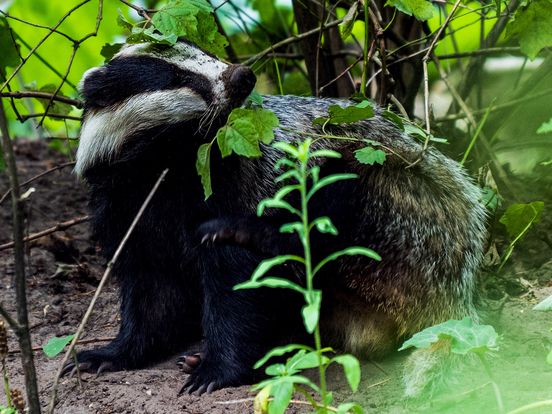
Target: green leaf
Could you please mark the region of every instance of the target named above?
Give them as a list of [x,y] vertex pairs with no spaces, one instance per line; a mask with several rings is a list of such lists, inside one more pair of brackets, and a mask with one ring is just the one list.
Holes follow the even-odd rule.
[[543,300],[533,307],[533,310],[540,311],[552,311],[552,296],[549,296]]
[[56,337],[49,339],[47,343],[43,347],[43,351],[48,358],[52,358],[58,355],[73,339],[75,335],[69,335],[64,337]]
[[117,18],[116,20],[118,26],[127,30],[131,32],[134,26],[134,23],[130,22],[122,13],[119,9]]
[[552,349],[548,354],[546,360],[547,364],[552,365]]
[[537,134],[543,134],[552,133],[552,118],[548,121],[543,123],[537,130]]
[[282,233],[291,233],[296,232],[301,236],[303,233],[303,224],[300,222],[294,222],[292,223],[287,223],[281,226],[279,230]]
[[350,247],[337,252],[331,254],[321,261],[314,269],[313,274],[315,274],[326,264],[331,261],[335,260],[340,257],[346,255],[363,255],[378,261],[381,261],[381,257],[377,253],[372,250],[368,248],[357,246],[353,246],[355,247]]
[[266,277],[259,280],[251,280],[235,285],[233,289],[235,290],[246,289],[251,289],[264,287],[275,288],[285,288],[294,290],[300,293],[304,294],[305,289],[298,285],[286,279],[273,277]]
[[420,332],[415,334],[412,338],[404,342],[399,351],[412,347],[421,348],[428,348],[434,343],[440,340],[449,340],[451,345],[451,352],[458,354],[464,355],[470,352],[481,354],[492,351],[498,350],[497,341],[498,335],[492,326],[475,324],[469,317],[459,320],[450,320],[440,324],[427,328]]
[[319,217],[317,218],[310,224],[311,228],[316,227],[319,232],[322,233],[328,233],[333,235],[337,235],[338,233],[337,229],[335,227],[331,221],[329,217],[323,216],[324,217]]
[[[71,105],[57,101],[53,101],[49,107],[48,113],[53,114],[68,115],[73,108]],[[43,92],[53,94],[57,90],[57,86],[53,84],[46,84],[38,89],[39,92]],[[50,101],[49,97],[45,99],[37,99],[45,110],[48,106]],[[59,91],[57,96],[63,96]]]
[[155,32],[153,26],[145,29],[141,27],[133,27],[131,35],[127,37],[126,42],[130,44],[147,43],[175,45],[178,39],[178,36],[174,34],[160,34]]
[[283,200],[268,199],[264,199],[258,204],[257,209],[257,216],[261,216],[266,208],[277,208],[284,209],[288,211],[293,214],[300,216],[300,212],[289,204],[289,203]]
[[112,44],[106,43],[102,46],[100,53],[103,58],[104,56],[104,62],[106,63],[110,61],[116,53],[118,53],[123,45],[125,44],[121,43],[116,43]]
[[299,344],[291,344],[283,346],[274,348],[267,353],[263,358],[256,362],[253,369],[257,369],[264,365],[270,358],[281,356],[295,350],[303,350],[312,351],[312,348],[305,345]]
[[434,8],[431,2],[426,0],[388,0],[385,5],[394,7],[398,10],[410,16],[414,16],[417,20],[424,21],[428,20],[433,16],[434,12]]
[[531,60],[535,59],[539,52],[546,47],[552,46],[552,0],[532,0],[517,9],[513,19],[509,21],[506,32],[508,38],[516,38],[519,42],[520,47],[522,52],[528,56]]
[[349,9],[343,19],[342,23],[339,25],[341,29],[342,39],[345,40],[351,35],[358,12],[358,3],[356,0]]
[[263,276],[271,269],[275,266],[280,265],[288,261],[296,261],[304,264],[304,259],[298,256],[294,255],[281,255],[275,257],[263,260],[257,267],[253,273],[251,277],[252,280],[256,280]]
[[369,146],[355,151],[355,156],[357,160],[363,164],[372,165],[376,163],[383,165],[386,159],[386,155],[384,151]]
[[337,408],[337,410],[336,414],[346,414],[350,413],[357,414],[364,414],[364,412],[362,408],[359,404],[351,402],[347,403],[340,404]]
[[381,115],[386,119],[393,123],[396,126],[402,131],[405,129],[403,120],[400,116],[389,110],[384,110]]
[[511,238],[514,239],[522,235],[533,224],[539,222],[541,214],[544,208],[544,202],[540,201],[535,201],[527,204],[514,204],[509,206],[499,221],[505,226],[508,233]]
[[[290,358],[286,364],[288,371],[294,373],[306,369],[314,368],[319,366],[319,360],[317,351],[313,350],[309,352],[302,350]],[[331,360],[327,357],[321,354],[321,361],[320,361],[323,366],[327,365]]]
[[335,362],[343,366],[346,378],[352,391],[356,392],[360,383],[361,373],[360,364],[357,358],[351,355],[340,355],[332,358],[331,362]]
[[368,100],[364,100],[357,104],[345,107],[342,107],[338,105],[330,105],[328,111],[329,117],[324,118],[324,117],[314,119],[312,124],[323,124],[328,123],[338,125],[352,123],[373,117],[374,115],[374,104]]
[[314,184],[309,191],[307,195],[307,199],[309,199],[318,191],[322,188],[333,183],[340,181],[351,179],[355,179],[359,176],[355,174],[333,174],[323,178]]
[[260,106],[262,106],[263,102],[263,96],[258,93],[257,91],[253,90],[248,97],[247,100],[254,104],[256,104]]
[[269,402],[268,411],[269,414],[284,414],[289,404],[292,397],[294,387],[292,383],[287,382],[283,382],[273,386],[271,389],[271,393],[275,398]]
[[292,145],[285,142],[278,141],[278,142],[273,143],[273,147],[289,155],[294,158],[298,158],[299,156],[299,152],[298,148]]
[[203,48],[217,55],[224,55],[224,48],[227,44],[226,40],[218,31],[210,4],[205,0],[173,0],[156,12],[152,18],[152,23],[156,29],[165,35],[170,35],[181,36]]
[[236,108],[230,114],[226,125],[217,132],[216,138],[223,158],[233,153],[248,157],[258,157],[262,155],[259,145],[261,143],[269,144],[274,139],[274,134],[273,129],[278,126],[279,121],[275,114],[271,111],[260,108],[249,109],[247,108]]
[[314,290],[310,291],[305,291],[305,299],[307,300],[307,304],[302,309],[302,314],[305,327],[308,333],[311,334],[314,332],[319,320],[320,309],[322,297],[322,292],[318,290]]
[[493,189],[485,186],[482,190],[482,196],[481,203],[488,209],[493,212],[500,206],[501,202],[501,198],[497,192],[497,191]]
[[15,34],[12,35],[11,29],[5,17],[0,17],[0,49],[1,53],[0,64],[0,74],[4,74],[6,67],[15,67],[20,64],[20,59],[18,51],[20,46],[14,41]]
[[210,155],[212,143],[207,143],[201,145],[198,150],[196,162],[196,169],[201,178],[201,182],[204,190],[205,200],[209,198],[212,193],[211,179],[210,170]]
[[320,149],[322,150],[317,150],[313,152],[310,154],[310,158],[317,158],[321,157],[328,158],[336,158],[338,159],[342,157],[341,153],[337,152],[337,151],[325,149]]

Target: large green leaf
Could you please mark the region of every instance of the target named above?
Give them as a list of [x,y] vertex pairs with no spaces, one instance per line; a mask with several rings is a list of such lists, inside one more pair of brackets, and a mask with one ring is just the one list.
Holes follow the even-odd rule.
[[365,100],[357,104],[345,107],[338,105],[330,105],[328,111],[328,117],[321,117],[314,119],[313,124],[323,124],[327,123],[337,125],[352,123],[373,117],[374,115],[374,105],[371,101]]
[[383,165],[386,159],[386,155],[384,151],[375,148],[370,146],[358,150],[354,152],[357,160],[363,164],[372,165],[376,163]]
[[532,0],[525,6],[520,7],[516,12],[513,20],[510,21],[507,27],[507,36],[517,38],[520,45],[521,51],[527,55],[530,59],[534,59],[543,48],[552,46],[552,0]]
[[508,233],[512,239],[514,239],[522,235],[532,224],[537,223],[540,219],[541,214],[544,208],[544,202],[540,201],[535,201],[527,204],[514,204],[509,207],[500,219],[500,222],[505,226]]
[[424,0],[387,0],[386,5],[392,6],[404,13],[408,15],[413,16],[417,19],[421,21],[425,21],[429,19],[433,16],[434,12],[434,7],[430,1]]
[[219,33],[212,13],[212,9],[209,3],[205,0],[171,0],[166,6],[161,8],[153,15],[152,22],[156,29],[165,35],[169,35],[182,36],[195,43],[199,46],[220,56],[224,55],[224,47],[227,43],[226,39]]
[[274,135],[273,129],[278,126],[279,121],[275,114],[271,111],[259,108],[252,109],[242,108],[236,108],[230,114],[226,125],[217,132],[217,141],[223,158],[233,153],[248,157],[257,157],[262,156],[259,145],[261,143],[269,144],[273,139]]
[[421,348],[428,348],[433,344],[440,340],[449,340],[451,345],[451,352],[464,355],[470,352],[481,354],[498,349],[497,341],[498,335],[492,326],[475,324],[470,318],[465,318],[461,320],[450,320],[440,324],[427,328],[420,332],[415,334],[412,338],[404,342],[399,351],[412,347]]
[[344,372],[350,387],[353,392],[356,392],[360,383],[361,373],[360,364],[357,358],[351,355],[346,354],[334,357],[331,361],[339,364],[343,366]]

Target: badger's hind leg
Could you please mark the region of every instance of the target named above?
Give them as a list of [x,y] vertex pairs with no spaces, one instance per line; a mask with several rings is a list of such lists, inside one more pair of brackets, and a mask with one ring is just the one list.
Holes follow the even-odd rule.
[[182,361],[191,372],[180,392],[201,394],[225,387],[249,384],[257,380],[260,373],[253,369],[253,365],[272,347],[286,343],[292,339],[290,333],[294,331],[294,324],[300,324],[299,312],[300,306],[296,293],[283,289],[272,289],[268,288],[233,290],[236,284],[249,280],[260,259],[245,249],[233,246],[212,246],[203,248],[200,259],[204,296],[203,316],[202,320],[205,339],[198,366],[195,362],[189,365],[185,356]]

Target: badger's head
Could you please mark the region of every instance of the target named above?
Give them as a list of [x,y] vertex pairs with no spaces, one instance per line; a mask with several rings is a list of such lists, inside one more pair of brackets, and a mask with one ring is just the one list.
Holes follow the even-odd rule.
[[75,170],[79,174],[83,174],[88,168],[99,163],[117,159],[123,144],[151,129],[194,121],[196,133],[208,134],[212,121],[227,115],[233,108],[240,106],[253,89],[256,80],[252,70],[242,65],[228,65],[189,42],[181,41],[172,46],[144,44],[126,46],[106,65],[88,70],[81,81],[80,88],[85,104],[85,112]]

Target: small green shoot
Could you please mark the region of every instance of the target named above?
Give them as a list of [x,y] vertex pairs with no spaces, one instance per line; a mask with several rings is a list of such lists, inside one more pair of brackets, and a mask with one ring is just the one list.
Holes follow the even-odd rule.
[[[319,321],[322,298],[322,292],[314,288],[314,278],[328,263],[345,255],[363,255],[375,260],[381,260],[378,254],[370,249],[359,246],[353,246],[333,253],[316,263],[312,262],[311,241],[311,233],[315,231],[336,236],[338,232],[329,217],[318,217],[311,220],[308,214],[308,202],[318,190],[336,182],[356,178],[356,174],[334,174],[320,178],[320,167],[311,163],[314,158],[340,158],[342,154],[326,149],[312,150],[312,140],[308,139],[297,145],[281,142],[272,145],[286,154],[275,166],[284,170],[275,181],[285,183],[272,198],[263,200],[258,207],[258,216],[262,215],[267,208],[285,209],[298,220],[284,225],[279,230],[284,233],[296,233],[303,246],[303,256],[291,255],[282,255],[262,261],[249,280],[234,287],[234,289],[246,289],[264,287],[285,288],[294,290],[303,296],[305,304],[302,310],[303,321],[306,331],[314,336],[315,348],[304,345],[293,344],[276,348],[270,351],[254,366],[257,370],[274,357],[291,354],[285,362],[268,365],[265,370],[269,378],[253,387],[259,392],[255,400],[255,406],[258,413],[284,414],[295,390],[305,396],[317,413],[325,414],[330,412],[347,413],[363,413],[362,407],[354,403],[345,403],[336,408],[332,407],[333,398],[326,386],[326,368],[333,363],[340,364],[343,368],[348,384],[353,392],[357,390],[360,382],[360,365],[357,359],[351,355],[332,356],[333,350],[329,348],[322,348]],[[269,272],[275,267],[291,261],[305,267],[305,287],[284,278],[270,276]],[[316,384],[301,374],[301,370],[318,367],[320,384]],[[292,206],[286,199],[292,192],[299,193],[301,202],[299,207]],[[318,401],[311,395],[312,391],[319,396]]]

